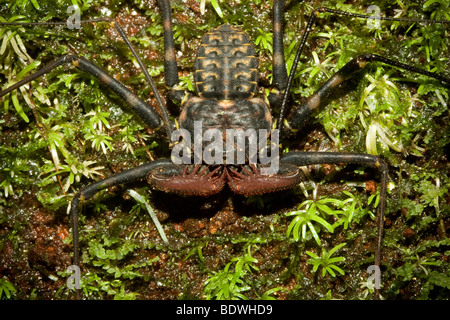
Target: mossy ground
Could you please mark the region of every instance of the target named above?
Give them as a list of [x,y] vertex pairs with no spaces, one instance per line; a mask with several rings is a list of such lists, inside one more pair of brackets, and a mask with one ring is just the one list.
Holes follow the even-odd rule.
[[[233,297],[292,299],[361,299],[373,297],[365,285],[367,267],[373,263],[376,234],[373,205],[366,205],[377,173],[352,166],[346,167],[325,166],[311,168],[311,180],[304,183],[310,199],[315,188],[318,197],[345,199],[348,190],[361,205],[347,229],[340,225],[331,233],[317,225],[322,247],[328,251],[343,242],[347,244],[335,254],[346,259],[337,264],[346,274],[334,277],[313,272],[306,250],[320,254],[321,249],[309,232],[305,240],[296,241],[285,235],[292,218],[285,215],[293,211],[306,199],[302,188],[261,197],[240,197],[226,191],[211,198],[184,198],[152,191],[143,183],[109,189],[85,204],[81,220],[82,272],[84,289],[90,299],[201,299],[217,297],[204,286],[220,278],[230,261],[246,261]],[[80,188],[100,179],[152,160],[171,155],[164,132],[150,131],[113,95],[90,76],[69,68],[61,67],[17,93],[18,103],[10,97],[2,99],[0,127],[0,284],[14,299],[68,299],[71,295],[66,286],[67,268],[71,263],[71,243],[67,205]],[[300,133],[285,137],[283,150],[367,152],[366,139],[375,133],[377,151],[388,161],[390,185],[386,215],[382,270],[382,294],[384,299],[446,299],[450,292],[450,278],[448,263],[450,241],[448,157],[449,151],[449,89],[437,81],[374,63],[365,75],[343,90],[346,94],[332,102]],[[449,26],[383,22],[381,30],[369,31],[364,20],[324,15],[316,23],[294,82],[290,104],[294,106],[315,90],[332,74],[358,53],[372,52],[439,73],[449,78]],[[40,67],[64,54],[79,54],[94,62],[158,108],[141,72],[131,61],[129,51],[108,23],[98,23],[75,30],[59,27],[1,27],[0,84],[5,89],[31,61],[40,61]],[[270,86],[271,62],[271,1],[218,1],[223,14],[222,19],[207,0],[205,14],[197,1],[172,1],[174,27],[182,85],[191,89],[195,51],[204,32],[225,22],[241,26],[256,42],[260,57],[261,91]],[[108,15],[122,24],[146,63],[162,94],[168,92],[164,85],[161,18],[155,1],[79,1],[83,19]],[[295,53],[291,43],[299,40],[309,12],[320,6],[362,13],[372,2],[317,1],[305,2],[291,1],[286,8],[285,45],[289,68]],[[0,17],[7,20],[14,17],[29,21],[64,20],[71,1],[16,1],[0,4]],[[384,15],[420,18],[448,19],[448,1],[398,4],[394,1],[378,1],[378,5]],[[171,243],[170,248],[164,245],[149,217],[125,192],[129,187],[145,195],[158,216]],[[171,114],[177,115],[176,106],[170,105]],[[329,215],[328,223],[335,223],[337,218]],[[257,260],[244,259],[249,254]]]

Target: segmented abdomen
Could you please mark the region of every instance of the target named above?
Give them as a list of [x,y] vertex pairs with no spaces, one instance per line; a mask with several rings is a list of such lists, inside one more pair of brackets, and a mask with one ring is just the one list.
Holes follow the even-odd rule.
[[207,98],[215,98],[220,100],[224,100],[240,98],[250,98],[256,93],[258,77],[258,61],[254,47],[250,40],[248,35],[242,31],[229,25],[225,24],[205,34],[198,50],[195,65],[196,70],[194,76],[198,94],[202,97]]

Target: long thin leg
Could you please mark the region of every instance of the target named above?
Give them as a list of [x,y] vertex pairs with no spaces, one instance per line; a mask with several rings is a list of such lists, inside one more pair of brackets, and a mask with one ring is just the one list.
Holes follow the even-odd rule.
[[[73,259],[73,263],[75,266],[79,266],[79,239],[78,220],[79,206],[80,202],[86,201],[102,190],[119,185],[139,181],[145,179],[151,170],[167,166],[172,167],[173,165],[171,161],[167,159],[161,159],[119,173],[94,183],[80,190],[75,196],[72,201],[70,210],[72,219],[73,251],[74,254]],[[79,297],[79,291],[76,291],[77,300]]]
[[160,8],[163,20],[165,61],[164,60],[165,78],[165,84],[171,89],[170,94],[170,98],[180,104],[186,94],[186,92],[180,87],[178,87],[179,84],[178,71],[176,59],[176,53],[172,28],[170,0],[158,0],[158,4]]
[[393,66],[401,68],[405,70],[424,75],[434,78],[450,85],[450,79],[446,78],[435,73],[431,72],[412,66],[405,64],[374,54],[364,54],[355,58],[350,61],[330,78],[327,82],[308,98],[307,101],[294,110],[288,118],[288,123],[289,127],[296,130],[300,129],[306,124],[313,112],[326,104],[327,97],[334,91],[332,90],[348,79],[356,72],[365,68],[367,64],[374,61],[378,61]]
[[168,111],[147,69],[142,60],[135,49],[132,45],[125,33],[118,22],[113,22],[114,26],[121,36],[131,51],[133,55],[136,59],[142,71],[154,94],[161,111],[163,120],[166,127],[166,132],[168,137],[171,137],[172,133],[172,123],[170,119]]
[[[312,27],[319,13],[323,12],[365,19],[372,19],[372,15],[357,14],[325,8],[321,8],[313,11],[307,23],[307,25],[301,39],[286,85],[281,104],[278,122],[278,129],[282,131],[284,119],[287,112],[287,101],[290,89],[298,64],[302,52],[307,39],[312,29]],[[369,61],[379,61],[384,62],[390,65],[395,66],[414,72],[430,76],[448,84],[450,80],[435,73],[429,72],[423,69],[417,68],[375,55],[371,55],[375,58]],[[405,18],[383,17],[376,17],[377,20],[393,21],[417,23],[418,22],[434,24],[438,23],[443,24],[449,24],[450,21],[444,20],[411,19]],[[295,127],[295,123],[291,123],[293,129],[299,129],[304,123],[304,121],[312,112],[308,110],[314,102],[310,101],[311,105],[309,107],[304,105],[296,110],[294,113],[305,113],[304,116],[298,114],[296,121],[299,126]],[[317,90],[328,95],[327,84],[332,85],[332,83],[327,83],[323,86],[326,87]],[[320,95],[313,94],[310,99],[317,99]],[[359,65],[359,69],[363,68],[365,65]],[[307,109],[303,111],[299,109]]]
[[281,132],[283,128],[283,123],[286,112],[287,107],[286,106],[288,97],[293,80],[299,60],[307,39],[311,31],[313,25],[317,16],[317,12],[313,12],[309,19],[305,30],[300,41],[300,44],[297,50],[292,67],[286,84],[285,85],[285,91],[284,91],[281,103],[278,121],[277,127]]
[[[342,163],[349,164],[358,164],[378,169],[380,173],[380,199],[377,212],[377,226],[378,230],[377,243],[377,248],[375,254],[375,265],[380,268],[381,262],[381,251],[385,209],[386,201],[388,170],[386,162],[381,157],[373,155],[363,154],[315,152],[306,152],[294,151],[286,154],[281,157],[282,162],[294,164],[300,166],[319,164],[338,164]],[[379,299],[379,289],[375,288],[375,299]]]
[[84,58],[73,55],[66,55],[45,66],[33,74],[16,83],[10,87],[0,92],[0,97],[36,79],[62,65],[68,63],[72,63],[75,67],[96,77],[118,95],[127,105],[131,107],[136,113],[150,128],[155,129],[162,127],[162,120],[158,113],[149,105],[118,81],[109,75],[99,67]]
[[161,11],[163,21],[164,39],[165,59],[164,63],[165,73],[165,84],[171,88],[178,84],[179,81],[178,76],[178,72],[176,58],[176,54],[173,35],[171,17],[170,0],[157,0]]
[[285,0],[274,0],[273,7],[273,81],[272,86],[280,92],[284,91],[286,85],[287,77],[287,73],[284,55],[283,40],[283,9],[285,5]]

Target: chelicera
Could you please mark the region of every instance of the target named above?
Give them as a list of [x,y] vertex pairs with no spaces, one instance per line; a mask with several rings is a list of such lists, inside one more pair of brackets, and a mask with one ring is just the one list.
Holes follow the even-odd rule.
[[[323,107],[336,89],[373,60],[437,79],[450,84],[450,80],[439,75],[374,54],[365,54],[354,58],[335,74],[301,105],[287,111],[287,99],[300,55],[316,16],[319,11],[345,14],[328,9],[316,10],[309,20],[289,77],[286,70],[283,41],[283,9],[286,1],[274,0],[273,9],[273,89],[268,97],[258,97],[258,60],[253,44],[246,33],[231,25],[223,25],[206,33],[198,50],[195,66],[194,79],[197,91],[195,95],[180,88],[172,28],[170,4],[169,0],[158,0],[163,19],[165,54],[165,83],[170,88],[169,97],[182,107],[177,127],[189,133],[191,141],[181,141],[186,145],[194,145],[196,140],[195,123],[200,123],[202,130],[215,129],[222,133],[224,145],[227,130],[266,130],[268,138],[275,129],[281,134],[288,128],[301,131],[315,111]],[[376,168],[380,174],[380,203],[377,209],[378,238],[374,264],[380,267],[383,218],[385,209],[388,167],[381,157],[367,154],[291,151],[276,158],[278,166],[276,171],[266,175],[266,164],[251,161],[246,142],[242,148],[247,152],[244,163],[229,161],[225,154],[241,147],[233,144],[231,149],[226,149],[220,163],[196,162],[199,154],[187,147],[183,150],[191,151],[188,157],[189,163],[177,163],[172,159],[160,159],[117,174],[92,184],[80,190],[72,200],[71,209],[73,233],[74,265],[79,266],[78,221],[80,203],[91,198],[101,190],[122,184],[145,180],[154,189],[186,196],[211,196],[229,187],[234,193],[250,196],[274,192],[292,188],[299,184],[304,178],[299,167],[316,164],[356,164]],[[144,67],[144,71],[158,101],[162,115],[119,82],[91,62],[79,56],[66,55],[0,93],[2,96],[64,64],[71,64],[77,68],[96,77],[120,97],[142,120],[151,129],[165,128],[168,138],[174,133],[175,126]],[[280,110],[277,120],[273,120],[270,106],[277,106]],[[118,23],[113,24],[128,44],[128,40]],[[201,144],[200,153],[207,147]]]

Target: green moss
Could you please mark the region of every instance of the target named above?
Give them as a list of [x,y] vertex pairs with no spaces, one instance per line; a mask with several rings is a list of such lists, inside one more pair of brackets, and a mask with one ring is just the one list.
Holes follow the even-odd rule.
[[[320,251],[314,238],[298,242],[284,236],[291,221],[284,213],[294,211],[305,199],[301,188],[280,195],[246,199],[240,197],[186,200],[149,191],[151,204],[173,246],[165,247],[149,217],[132,209],[136,202],[126,197],[125,188],[116,188],[101,193],[87,203],[81,217],[84,287],[90,298],[204,298],[204,283],[213,274],[220,274],[232,260],[244,256],[249,244],[254,245],[255,269],[250,273],[245,298],[264,297],[314,299],[328,297],[352,299],[367,296],[359,281],[367,278],[366,269],[373,261],[376,232],[372,215],[374,208],[363,181],[377,178],[369,171],[326,167],[312,172],[317,184],[318,196],[343,201],[353,197],[358,211],[348,223],[327,215],[327,223],[334,226],[333,232],[320,232],[320,242],[326,252],[346,241],[342,265],[345,275],[333,280],[332,290],[328,280],[316,282],[305,251]],[[67,205],[79,189],[97,180],[135,166],[170,154],[164,132],[151,132],[113,95],[90,76],[69,68],[61,67],[2,101],[0,107],[0,276],[14,285],[16,299],[51,298],[67,299],[69,290],[65,286],[71,251]],[[390,166],[390,184],[383,253],[382,296],[389,299],[411,298],[440,299],[448,297],[448,244],[449,208],[448,202],[449,89],[437,81],[376,63],[360,81],[351,83],[348,94],[338,97],[313,119],[309,129],[284,141],[282,148],[355,152],[376,152],[385,157]],[[355,55],[369,51],[449,76],[448,28],[438,24],[382,23],[381,29],[367,30],[367,21],[321,14],[309,40],[293,84],[291,106],[298,104]],[[0,28],[0,82],[3,89],[26,74],[64,54],[79,54],[96,63],[154,105],[153,96],[138,68],[134,66],[126,47],[107,23],[97,23],[78,30],[48,26]],[[179,63],[184,87],[191,88],[195,51],[204,32],[225,22],[241,26],[256,41],[260,59],[261,83],[268,87],[271,80],[271,2],[246,1],[216,2],[215,10],[207,0],[205,13],[201,14],[199,4],[172,1],[176,44],[180,52]],[[115,1],[86,1],[81,8],[82,19],[108,15],[119,20],[143,57],[162,94],[168,92],[164,85],[161,17],[154,1]],[[286,8],[285,43],[287,63],[290,68],[305,21],[312,8],[321,6],[361,13],[373,2],[361,1],[356,4],[332,0],[292,3]],[[67,8],[73,1],[18,1],[0,5],[0,18],[11,21],[62,21],[68,16]],[[449,19],[447,2],[397,4],[388,0],[376,2],[382,13],[392,16],[399,12],[402,17]],[[305,182],[307,194],[311,192],[310,182]],[[18,265],[29,265],[20,273]],[[375,137],[376,144],[365,145]],[[217,5],[224,17],[218,15]]]

